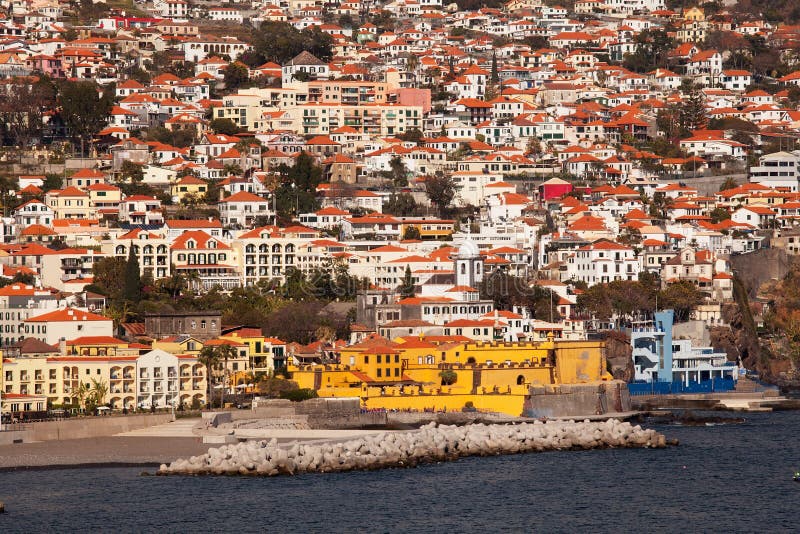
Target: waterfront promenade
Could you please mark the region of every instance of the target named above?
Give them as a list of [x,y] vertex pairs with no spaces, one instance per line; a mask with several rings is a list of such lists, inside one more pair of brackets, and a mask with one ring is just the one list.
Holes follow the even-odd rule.
[[[216,447],[220,443],[204,443],[203,435],[196,431],[200,418],[188,418],[108,436],[62,440],[54,440],[4,445],[0,446],[0,469],[90,465],[136,465],[149,466],[171,461],[178,457],[184,457],[207,453],[209,448]],[[238,437],[253,439],[276,439],[282,443],[340,440],[375,433],[375,430],[338,430],[271,428],[263,429],[242,430]]]

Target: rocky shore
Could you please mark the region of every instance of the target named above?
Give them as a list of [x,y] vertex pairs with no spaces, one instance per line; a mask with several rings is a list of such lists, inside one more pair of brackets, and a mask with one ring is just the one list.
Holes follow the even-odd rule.
[[175,461],[168,465],[161,464],[158,475],[246,475],[269,476],[304,473],[333,472],[414,466],[420,463],[454,460],[469,456],[480,456],[561,450],[581,450],[618,447],[645,448],[661,448],[667,445],[666,437],[652,430],[611,419],[603,422],[556,421],[527,423],[515,425],[492,425],[478,424],[456,426],[429,424],[413,431],[376,434],[348,441],[314,444],[295,444],[288,448],[279,446],[276,440],[244,442],[211,449],[205,454]]

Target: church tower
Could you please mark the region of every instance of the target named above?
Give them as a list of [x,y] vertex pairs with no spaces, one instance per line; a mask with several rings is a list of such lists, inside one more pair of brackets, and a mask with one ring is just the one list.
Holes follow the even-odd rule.
[[477,245],[468,237],[460,247],[455,262],[456,285],[476,288],[483,278],[484,268],[483,258],[480,254]]

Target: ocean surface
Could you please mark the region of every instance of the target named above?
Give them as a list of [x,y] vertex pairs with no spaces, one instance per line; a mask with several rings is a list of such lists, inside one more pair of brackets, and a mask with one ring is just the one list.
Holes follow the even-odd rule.
[[698,427],[654,426],[671,438],[679,438],[681,445],[662,450],[604,450],[580,452],[555,452],[462,460],[407,469],[271,478],[203,477],[139,477],[142,468],[89,468],[0,472],[0,500],[5,502],[7,513],[0,516],[0,532],[348,532],[797,532],[800,528],[800,483],[791,481],[794,469],[800,470],[800,411],[766,414],[747,414],[745,423]]

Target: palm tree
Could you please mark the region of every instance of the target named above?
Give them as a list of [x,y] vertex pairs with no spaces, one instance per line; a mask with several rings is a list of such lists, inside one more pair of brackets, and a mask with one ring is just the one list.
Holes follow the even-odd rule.
[[93,398],[95,404],[99,406],[103,404],[105,399],[108,392],[108,384],[101,379],[99,380],[92,378],[91,381],[92,386],[91,387],[90,393]]
[[221,403],[220,401],[221,408],[224,404],[224,395],[225,387],[229,385],[227,381],[228,365],[228,360],[236,358],[238,354],[237,350],[233,345],[226,344],[215,347],[219,360],[224,362],[222,367],[223,377],[223,387],[221,390]]
[[79,408],[83,409],[90,391],[88,385],[81,381],[76,388],[72,391],[72,397],[78,404]]
[[204,346],[201,350],[198,356],[198,361],[205,366],[207,375],[207,403],[211,406],[212,396],[212,389],[211,385],[212,381],[212,369],[219,367],[220,359],[219,354],[214,346]]
[[115,334],[119,332],[121,325],[129,320],[132,314],[130,307],[129,301],[123,299],[123,301],[107,308],[105,313],[107,317],[112,319]]

